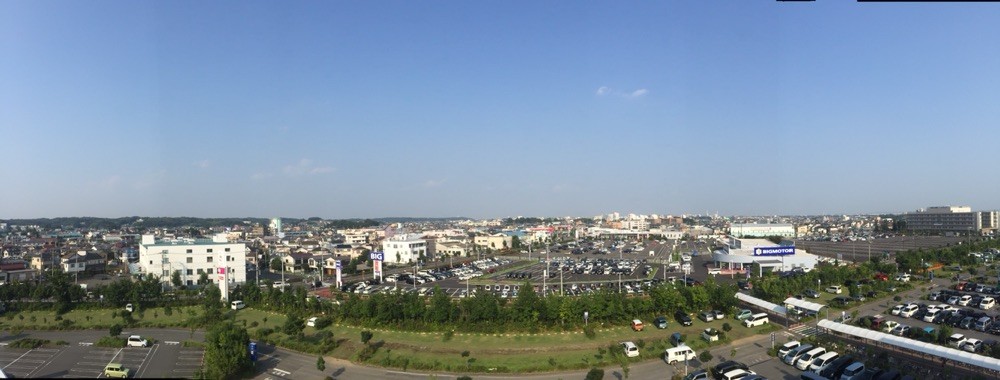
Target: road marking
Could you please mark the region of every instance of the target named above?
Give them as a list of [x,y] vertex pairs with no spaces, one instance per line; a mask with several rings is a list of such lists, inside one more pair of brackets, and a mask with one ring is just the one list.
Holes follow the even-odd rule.
[[79,342],[79,345],[82,346],[93,346],[94,343],[90,342]]
[[15,363],[22,358],[30,353],[33,350],[29,350],[13,361],[3,368],[6,368]]
[[167,345],[178,345],[181,343],[178,341],[165,341],[164,344]]
[[[142,361],[139,365],[139,368],[137,368],[137,371],[138,373],[136,377],[142,378],[148,366],[147,365],[144,369],[143,366],[149,357],[158,350],[159,346],[159,344],[154,344],[151,350],[147,352],[146,356],[144,356]],[[139,371],[140,367],[143,370]]]
[[271,371],[276,375],[281,376],[283,377],[291,374],[291,372],[282,370],[277,368],[276,368]]

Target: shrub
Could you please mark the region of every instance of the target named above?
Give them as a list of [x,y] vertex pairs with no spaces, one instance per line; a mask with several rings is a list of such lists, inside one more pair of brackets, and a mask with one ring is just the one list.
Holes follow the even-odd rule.
[[365,330],[361,332],[361,340],[363,344],[367,344],[373,337],[373,333],[371,331]]
[[600,368],[592,368],[587,374],[585,378],[587,380],[603,380],[605,372],[604,369]]
[[39,347],[50,342],[49,340],[45,340],[29,338],[25,338],[12,341],[7,347],[15,348],[19,348],[23,349],[25,348],[30,349],[34,349]]
[[[595,339],[596,337],[596,332],[594,328],[594,327],[588,325],[584,327],[584,333],[587,338],[591,339]],[[603,372],[602,375],[603,377]]]
[[258,327],[259,323],[257,321],[253,321],[250,323],[250,327],[254,328],[257,327]]
[[117,337],[110,336],[106,336],[99,339],[98,341],[94,343],[94,346],[103,347],[107,347],[116,348],[125,347],[126,343],[126,339]]
[[702,363],[707,363],[713,359],[713,356],[707,349],[697,356]]
[[123,327],[119,324],[115,324],[110,327],[109,331],[109,335],[113,337],[115,337],[121,334]]
[[725,323],[723,323],[722,328],[723,331],[728,332],[732,330],[732,326],[727,322]]
[[448,331],[447,331],[443,334],[442,339],[443,342],[447,342],[451,340],[453,338],[454,332],[455,331],[450,330]]
[[459,377],[455,380],[471,380],[473,379],[469,376],[467,375],[463,375]]
[[466,350],[461,353],[462,358],[463,357],[468,357],[470,355],[470,351]]

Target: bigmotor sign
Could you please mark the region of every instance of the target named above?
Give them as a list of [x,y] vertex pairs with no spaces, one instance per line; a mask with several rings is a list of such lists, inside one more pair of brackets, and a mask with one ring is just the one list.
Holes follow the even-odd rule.
[[774,247],[755,247],[753,251],[753,256],[776,256],[795,255],[795,246],[776,246]]

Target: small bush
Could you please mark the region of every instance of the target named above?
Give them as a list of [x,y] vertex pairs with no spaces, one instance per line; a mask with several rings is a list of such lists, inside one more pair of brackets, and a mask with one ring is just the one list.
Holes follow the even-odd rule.
[[[584,327],[584,332],[585,336],[589,339],[595,339],[596,337],[596,332],[594,328],[594,327],[588,325]],[[602,375],[603,377],[603,372]]]
[[728,332],[732,330],[732,326],[727,322],[725,323],[723,323],[722,327],[723,331]]
[[29,338],[25,338],[12,341],[7,347],[15,348],[19,348],[23,349],[25,348],[30,349],[34,349],[51,342],[49,340],[45,340]]
[[600,368],[592,368],[587,374],[585,378],[587,380],[603,380],[605,372],[604,369]]
[[[361,340],[363,344],[367,344],[373,337],[373,333],[371,331],[365,330],[361,332]],[[446,337],[448,337],[444,340],[446,341],[451,338],[450,337],[451,332],[449,331],[450,332],[446,333]]]
[[259,323],[257,321],[253,321],[250,323],[250,327],[254,328],[257,327],[258,327]]
[[698,356],[699,360],[703,363],[707,363],[713,359],[713,356],[709,351],[705,350]]
[[443,342],[447,342],[451,340],[453,338],[454,334],[455,333],[451,330],[450,330],[448,331],[447,331],[443,334],[442,339]]
[[95,341],[94,346],[103,347],[107,347],[116,348],[125,347],[126,343],[126,338],[122,338],[110,336],[106,336],[101,338],[96,342]]
[[462,358],[463,357],[468,357],[470,355],[470,351],[466,350],[461,353]]

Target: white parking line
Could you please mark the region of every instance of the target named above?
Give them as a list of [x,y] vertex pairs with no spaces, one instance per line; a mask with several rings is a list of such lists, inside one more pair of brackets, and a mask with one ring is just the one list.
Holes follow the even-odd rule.
[[[148,367],[144,368],[142,366],[150,356],[158,350],[159,346],[158,344],[154,344],[152,348],[143,359],[138,368],[137,369],[138,373],[136,377],[140,377],[141,378]],[[139,371],[140,367],[143,370]]]
[[30,353],[33,350],[30,350],[26,352],[12,362],[8,364],[8,365],[4,367],[5,369],[15,363],[22,358]]

